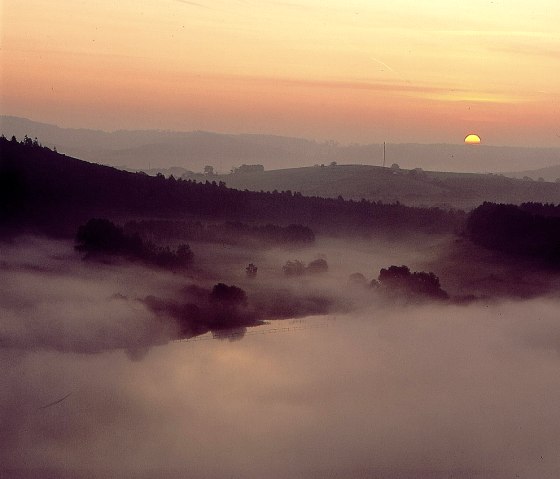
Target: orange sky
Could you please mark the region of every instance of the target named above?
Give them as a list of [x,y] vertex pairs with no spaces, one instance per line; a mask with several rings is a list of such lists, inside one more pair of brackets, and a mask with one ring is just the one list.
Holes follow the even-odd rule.
[[27,0],[1,3],[1,83],[0,112],[68,126],[113,129],[121,128],[196,129],[232,132],[263,132],[351,142],[439,142],[460,143],[468,132],[477,132],[486,144],[560,147],[560,4],[557,0],[429,1],[394,0],[390,2],[326,0],[232,0],[198,1],[176,0],[130,1]]

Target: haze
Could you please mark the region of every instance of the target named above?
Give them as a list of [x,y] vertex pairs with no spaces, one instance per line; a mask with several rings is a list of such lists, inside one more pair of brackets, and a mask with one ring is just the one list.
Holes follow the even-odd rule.
[[557,120],[560,96],[558,55],[560,51],[560,6],[553,0],[503,2],[471,1],[467,3],[434,1],[422,5],[406,0],[387,3],[298,0],[294,2],[252,1],[207,1],[77,2],[65,0],[32,0],[2,3],[0,64],[2,69],[0,107],[3,114],[21,116],[65,126],[111,129],[134,128],[269,133],[353,142],[432,142],[461,143],[467,133],[479,133],[484,144],[553,147],[560,144]]
[[[1,384],[0,472],[7,477],[148,478],[296,477],[473,478],[556,478],[560,472],[558,403],[560,399],[558,297],[542,292],[525,301],[497,297],[463,306],[449,304],[399,305],[375,301],[370,292],[349,288],[344,277],[357,269],[368,275],[380,266],[397,260],[413,265],[436,260],[448,238],[422,238],[407,242],[323,240],[315,246],[291,251],[275,249],[257,253],[262,279],[250,289],[252,296],[273,284],[304,296],[314,291],[334,300],[327,315],[274,322],[248,330],[244,336],[224,336],[231,340],[213,340],[211,335],[170,343],[173,331],[162,319],[154,321],[141,298],[147,294],[179,298],[187,278],[136,266],[84,263],[67,242],[21,237],[17,244],[1,244],[0,281],[10,280],[15,287],[0,292],[1,356]],[[239,266],[256,253],[243,248],[196,246],[195,251],[205,269],[244,282]],[[326,254],[331,267],[326,277],[287,280],[278,274],[278,264],[290,257],[310,258]],[[340,310],[341,298],[352,313]]]

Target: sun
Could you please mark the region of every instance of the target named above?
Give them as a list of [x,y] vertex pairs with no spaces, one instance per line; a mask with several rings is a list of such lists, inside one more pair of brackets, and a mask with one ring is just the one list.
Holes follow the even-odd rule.
[[481,141],[480,137],[476,134],[469,134],[465,137],[464,142],[466,144],[479,144],[482,142]]

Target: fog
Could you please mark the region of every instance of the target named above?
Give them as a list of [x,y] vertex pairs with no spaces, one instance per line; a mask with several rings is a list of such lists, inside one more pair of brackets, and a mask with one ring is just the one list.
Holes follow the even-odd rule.
[[0,292],[0,315],[2,319],[2,329],[0,333],[0,346],[21,349],[52,349],[64,352],[92,353],[117,348],[136,350],[155,343],[166,342],[176,325],[155,322],[138,299],[156,291],[163,293],[171,288],[174,283],[172,276],[144,268],[126,265],[94,264],[81,261],[79,255],[67,243],[26,238],[17,240],[17,245],[2,245],[1,251],[3,259],[0,269],[0,284],[5,285]]
[[[550,295],[518,300],[495,297],[460,306],[452,303],[392,304],[347,283],[348,274],[361,271],[369,280],[389,264],[407,264],[414,268],[432,262],[447,238],[434,238],[427,242],[394,243],[329,240],[304,249],[251,251],[225,246],[192,245],[198,267],[186,276],[115,262],[96,264],[82,260],[68,243],[25,238],[0,247],[0,361],[0,475],[8,477],[191,477],[195,478],[256,477],[511,478],[552,478],[560,475],[560,378],[560,346],[559,299]],[[264,305],[278,297],[297,305],[315,296],[327,300],[327,314],[310,315],[296,306],[293,317],[246,329],[243,335],[207,334],[176,342],[178,324],[170,316],[155,314],[146,304],[147,296],[170,302],[185,301],[185,287],[209,288],[220,280],[247,290],[250,311],[271,313]],[[326,256],[330,270],[322,275],[287,278],[281,274],[282,263],[296,258],[306,262]],[[243,267],[249,261],[257,262],[260,274],[252,280],[245,277]]]

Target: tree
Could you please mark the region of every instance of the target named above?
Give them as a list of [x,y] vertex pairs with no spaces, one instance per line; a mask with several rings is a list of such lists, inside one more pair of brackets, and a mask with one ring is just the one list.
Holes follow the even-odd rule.
[[229,286],[223,283],[219,283],[214,286],[210,295],[211,301],[220,303],[225,305],[229,305],[233,306],[238,305],[246,305],[247,301],[247,294],[240,288],[233,285]]
[[257,276],[257,272],[258,270],[257,266],[252,263],[250,263],[246,268],[246,273],[249,278],[254,278]]
[[117,226],[109,220],[100,218],[94,218],[89,220],[86,224],[79,227],[76,238],[78,250],[89,252],[98,252],[115,254],[121,252],[125,247],[125,236],[121,228]]
[[293,261],[287,261],[283,267],[283,271],[286,276],[302,276],[305,272],[305,264],[297,259]]
[[400,168],[400,167],[397,163],[393,163],[391,166],[391,169],[394,170],[399,170]]
[[180,244],[177,249],[176,255],[181,264],[186,265],[191,264],[194,258],[194,254],[188,244]]
[[539,260],[548,266],[558,267],[560,263],[560,221],[554,205],[543,205],[539,203],[524,204],[522,208],[516,205],[500,204],[485,202],[470,213],[465,230],[470,240],[484,247],[512,255],[523,257],[531,257]]
[[328,265],[326,260],[321,258],[322,259],[317,259],[309,263],[307,267],[307,271],[311,273],[320,273],[327,272],[328,270]]
[[365,286],[367,285],[367,281],[365,277],[362,273],[356,272],[357,273],[353,273],[349,276],[348,281],[350,284],[355,285]]
[[398,286],[404,284],[411,275],[410,270],[407,266],[394,266],[394,265],[385,270],[385,268],[381,269],[379,275],[378,279],[381,284],[392,286]]
[[409,171],[409,175],[414,178],[422,178],[426,176],[422,168],[415,168]]
[[204,168],[204,174],[208,176],[213,176],[215,175],[214,171],[214,167],[209,165],[206,165]]
[[415,296],[426,297],[430,297],[436,299],[447,299],[448,295],[445,291],[441,289],[439,278],[432,272],[411,272],[409,268],[403,265],[401,267],[392,265],[387,269],[381,269],[378,279],[381,286],[387,290],[393,292],[411,294]]

